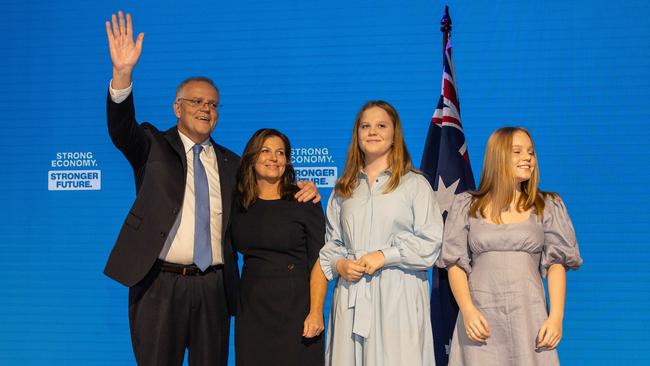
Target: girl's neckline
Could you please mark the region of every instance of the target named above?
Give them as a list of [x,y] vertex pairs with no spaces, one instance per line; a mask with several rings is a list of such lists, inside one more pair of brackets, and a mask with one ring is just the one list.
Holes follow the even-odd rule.
[[502,224],[489,222],[481,215],[478,215],[480,219],[485,225],[498,226],[506,226],[519,224],[529,222],[531,218],[534,214],[533,210],[531,209],[527,217],[523,220],[509,223],[500,223]]

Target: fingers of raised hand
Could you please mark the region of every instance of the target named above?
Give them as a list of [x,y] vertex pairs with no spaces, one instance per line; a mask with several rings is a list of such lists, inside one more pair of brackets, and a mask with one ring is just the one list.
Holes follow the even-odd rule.
[[111,38],[118,39],[124,37],[132,37],[133,31],[132,18],[130,14],[124,15],[123,11],[118,11],[117,15],[112,13],[111,18],[111,22],[107,21],[106,24],[107,35],[109,36],[109,41]]
[[120,34],[123,35],[127,35],[127,31],[126,28],[124,15],[122,11],[118,11],[118,18]]
[[115,38],[119,36],[120,34],[119,35],[120,30],[119,29],[118,22],[116,14],[112,14],[111,16],[112,30],[112,36]]
[[137,37],[136,42],[136,47],[139,51],[140,50],[142,49],[142,45],[144,37],[144,33],[140,33]]
[[126,15],[126,29],[125,27],[126,36],[130,36],[133,34],[132,19],[131,15],[128,12]]
[[105,24],[107,36],[110,45],[111,42],[112,44],[113,38],[113,33],[111,27],[111,23],[108,21],[106,21]]

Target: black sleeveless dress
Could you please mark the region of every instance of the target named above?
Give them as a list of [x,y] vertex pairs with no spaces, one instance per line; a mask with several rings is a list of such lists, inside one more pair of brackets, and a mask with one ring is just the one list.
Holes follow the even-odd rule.
[[323,335],[309,339],[302,337],[303,323],[309,311],[310,304],[309,283],[310,272],[324,243],[325,224],[321,205],[284,200],[258,200],[246,210],[236,203],[232,215],[231,235],[234,248],[244,256],[237,314],[235,321],[235,342],[236,362],[237,366],[258,365],[306,366],[324,364]]

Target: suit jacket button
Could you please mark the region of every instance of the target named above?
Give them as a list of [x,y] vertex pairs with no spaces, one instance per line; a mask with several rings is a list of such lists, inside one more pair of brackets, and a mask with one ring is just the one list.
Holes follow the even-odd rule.
[[293,270],[295,266],[294,264],[289,264],[287,267],[289,271]]
[[164,232],[160,232],[160,236],[163,238],[166,237],[167,234]]
[[179,210],[178,208],[173,208],[172,212],[174,215],[178,214]]

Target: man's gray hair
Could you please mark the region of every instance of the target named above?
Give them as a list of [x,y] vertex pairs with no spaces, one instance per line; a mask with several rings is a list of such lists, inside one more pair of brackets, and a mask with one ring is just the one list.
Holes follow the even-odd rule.
[[182,90],[188,83],[193,82],[203,82],[207,83],[213,87],[216,91],[218,96],[220,96],[220,92],[213,80],[207,77],[201,76],[194,76],[183,80],[177,87],[176,90],[176,99],[178,98],[180,93]]

